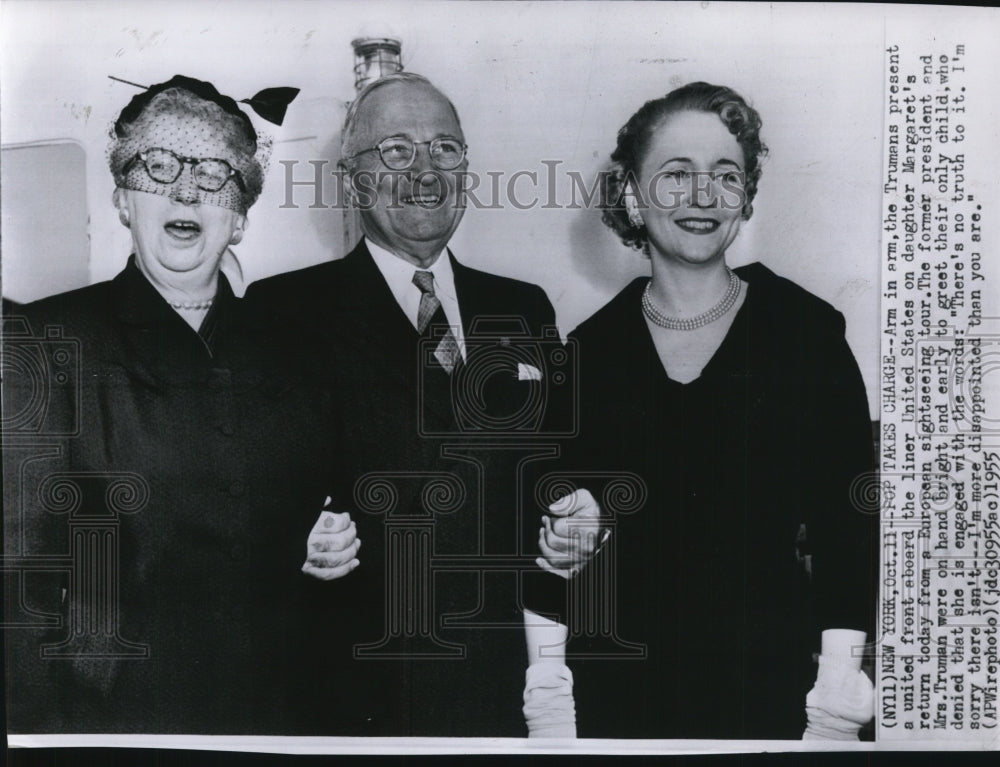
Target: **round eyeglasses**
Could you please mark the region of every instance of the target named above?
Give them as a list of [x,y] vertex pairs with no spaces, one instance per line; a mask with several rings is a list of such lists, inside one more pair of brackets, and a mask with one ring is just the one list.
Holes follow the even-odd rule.
[[352,160],[367,152],[377,151],[385,165],[392,170],[405,170],[411,167],[416,157],[416,147],[422,144],[428,145],[431,162],[436,169],[443,170],[454,170],[464,161],[468,147],[458,139],[450,137],[442,137],[427,141],[416,142],[404,137],[395,136],[384,139],[375,146],[356,153],[345,159]]
[[235,177],[240,189],[245,189],[240,173],[225,160],[216,158],[199,158],[183,157],[165,148],[151,148],[137,154],[126,167],[125,172],[137,161],[141,161],[148,175],[155,181],[168,184],[173,183],[179,178],[185,164],[191,165],[196,185],[205,192],[216,192],[222,189],[231,177]]

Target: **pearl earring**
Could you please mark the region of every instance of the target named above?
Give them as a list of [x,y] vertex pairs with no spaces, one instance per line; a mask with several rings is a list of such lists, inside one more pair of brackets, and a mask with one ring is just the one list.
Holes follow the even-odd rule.
[[633,197],[625,197],[625,206],[629,222],[636,228],[640,228],[644,226],[644,222]]
[[123,208],[119,210],[119,217],[122,224],[125,228],[130,228],[130,219],[128,210]]

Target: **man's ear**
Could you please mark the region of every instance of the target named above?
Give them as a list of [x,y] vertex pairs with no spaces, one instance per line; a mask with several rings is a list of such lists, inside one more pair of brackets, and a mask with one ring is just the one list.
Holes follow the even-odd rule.
[[337,169],[341,177],[345,203],[353,207],[357,207],[356,202],[356,194],[353,183],[353,175],[348,165],[343,159],[337,162]]

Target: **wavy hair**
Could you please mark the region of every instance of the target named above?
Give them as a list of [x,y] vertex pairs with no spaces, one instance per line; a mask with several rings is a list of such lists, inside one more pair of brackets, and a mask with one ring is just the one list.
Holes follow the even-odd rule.
[[615,231],[626,245],[648,253],[648,239],[645,226],[637,226],[630,221],[625,205],[628,185],[636,180],[647,150],[655,133],[670,116],[685,111],[696,111],[716,114],[735,137],[744,154],[745,194],[742,215],[744,220],[750,218],[761,172],[760,162],[767,150],[760,137],[761,118],[742,96],[730,88],[702,82],[693,82],[672,91],[663,97],[646,102],[618,132],[617,143],[601,187],[602,221]]

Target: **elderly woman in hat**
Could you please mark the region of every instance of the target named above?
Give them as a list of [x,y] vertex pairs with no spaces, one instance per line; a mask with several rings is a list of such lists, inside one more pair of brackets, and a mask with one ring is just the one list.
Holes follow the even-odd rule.
[[[284,353],[282,341],[247,313],[219,268],[224,252],[245,235],[248,211],[262,190],[263,154],[254,126],[238,105],[207,82],[176,76],[135,96],[115,122],[109,153],[117,215],[132,234],[132,255],[115,279],[37,302],[23,309],[36,336],[55,328],[76,347],[80,370],[73,386],[51,388],[46,404],[54,433],[70,434],[32,462],[34,472],[21,473],[16,517],[26,552],[49,555],[70,551],[74,566],[92,562],[73,531],[84,517],[111,520],[108,542],[89,573],[25,578],[23,602],[33,611],[62,616],[63,628],[18,634],[27,647],[11,664],[9,727],[16,732],[295,732],[296,722],[295,642],[302,547],[325,495],[321,477],[332,461],[325,451],[326,388],[312,379],[305,364]],[[76,501],[61,505],[50,497],[54,482],[63,482]]]

